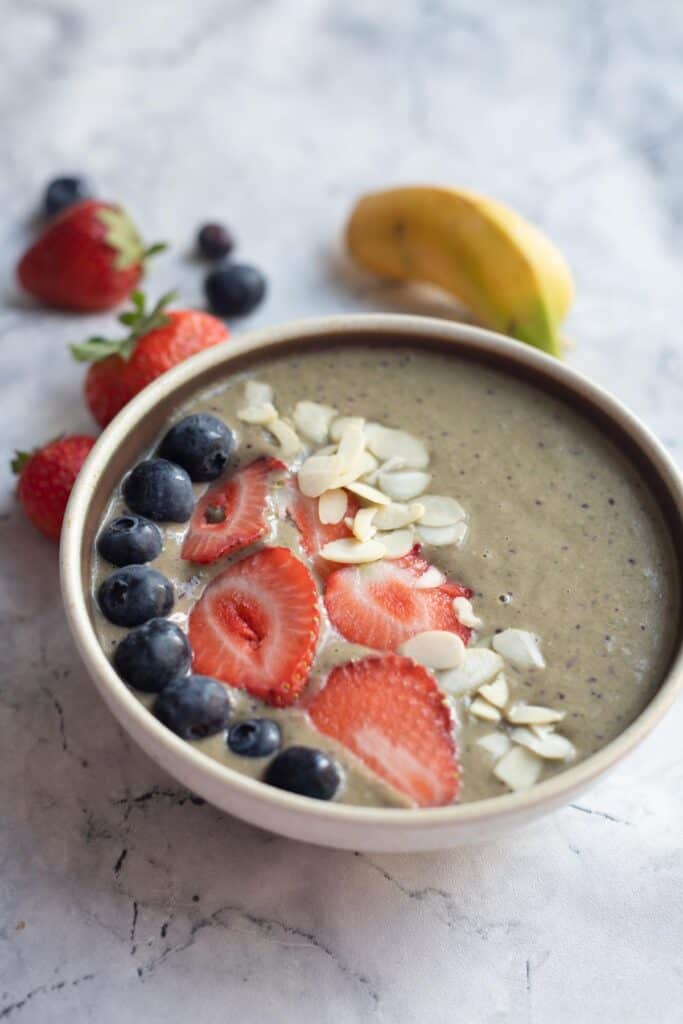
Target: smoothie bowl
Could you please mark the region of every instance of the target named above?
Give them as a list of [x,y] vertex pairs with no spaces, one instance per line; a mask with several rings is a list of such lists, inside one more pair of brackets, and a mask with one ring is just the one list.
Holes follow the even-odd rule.
[[216,347],[170,371],[127,406],[101,436],[74,489],[64,524],[61,558],[64,604],[81,656],[106,702],[127,731],[166,770],[208,801],[257,825],[300,839],[346,848],[400,851],[439,848],[498,835],[569,800],[640,741],[664,713],[680,684],[682,492],[678,473],[653,437],[617,403],[557,361],[487,331],[419,318],[388,316],[349,316],[289,325]]

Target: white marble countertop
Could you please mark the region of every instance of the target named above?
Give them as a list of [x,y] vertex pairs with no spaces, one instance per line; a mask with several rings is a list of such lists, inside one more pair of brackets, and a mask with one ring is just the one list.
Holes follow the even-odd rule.
[[175,243],[149,278],[153,293],[174,285],[188,303],[200,297],[201,269],[186,257],[198,221],[223,216],[240,235],[240,255],[265,267],[271,284],[268,301],[243,327],[339,310],[416,309],[396,291],[362,286],[338,273],[334,239],[354,195],[396,181],[441,180],[473,186],[506,200],[537,221],[560,243],[576,272],[578,296],[568,329],[577,342],[569,361],[629,403],[676,455],[683,421],[681,246],[683,231],[683,13],[669,2],[554,3],[436,0],[411,3],[321,0],[167,0],[163,3],[5,0],[0,53],[2,440],[0,640],[0,816],[0,1021],[172,1024],[187,1020],[421,1024],[505,1022],[672,1022],[681,1020],[681,737],[683,711],[679,705],[635,755],[578,803],[501,843],[431,856],[362,856],[302,846],[255,830],[194,800],[129,743],[94,692],[67,636],[59,600],[55,550],[24,525],[13,499],[6,454],[13,448],[91,424],[79,398],[83,370],[69,360],[66,342],[111,325],[109,317],[80,318],[29,309],[12,286],[11,268],[27,236],[31,204],[55,172],[84,169],[106,195],[129,204],[150,236]]

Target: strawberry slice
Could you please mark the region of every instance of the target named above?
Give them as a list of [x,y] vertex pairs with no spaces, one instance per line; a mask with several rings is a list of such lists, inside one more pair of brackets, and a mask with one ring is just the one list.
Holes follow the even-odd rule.
[[344,664],[333,669],[323,689],[314,696],[306,708],[316,728],[346,746],[373,771],[420,806],[439,806],[451,803],[457,795],[459,782],[450,712],[434,679],[427,669],[408,659],[391,653]]
[[181,550],[181,559],[201,563],[211,563],[223,556],[236,552],[264,536],[268,532],[267,501],[269,478],[274,471],[287,469],[283,463],[274,458],[262,457],[227,478],[222,478],[207,490],[195,507]]
[[415,582],[430,568],[417,547],[403,558],[338,569],[330,575],[325,587],[325,603],[331,622],[346,640],[380,650],[393,651],[412,636],[427,630],[445,630],[457,633],[467,645],[472,631],[460,624],[453,607],[453,599],[458,596],[471,597],[472,591],[458,584],[447,582],[435,588],[419,589]]
[[269,547],[260,550],[229,566],[210,583],[192,610],[189,620],[189,638],[194,653],[193,664],[194,672],[211,676],[236,687],[245,689],[254,696],[271,704],[285,706],[294,702],[305,685],[315,653],[319,628],[319,613],[316,587],[310,572],[286,547]]
[[[320,522],[318,511],[318,500],[303,495],[295,482],[292,487],[287,510],[290,517],[299,531],[301,547],[312,561],[314,570],[324,580],[338,565],[323,558],[319,554],[323,546],[332,541],[352,536],[352,532],[343,521],[336,524],[324,524]],[[360,502],[352,493],[348,494],[346,517],[354,517],[360,506]]]

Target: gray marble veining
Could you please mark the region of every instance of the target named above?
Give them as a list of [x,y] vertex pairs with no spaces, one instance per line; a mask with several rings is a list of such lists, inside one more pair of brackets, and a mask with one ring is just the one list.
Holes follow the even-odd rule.
[[[345,270],[336,251],[339,227],[356,193],[393,182],[441,180],[477,187],[518,206],[557,239],[575,270],[579,293],[567,329],[576,342],[569,361],[625,400],[678,455],[683,417],[681,257],[683,212],[683,13],[668,0],[555,3],[435,0],[403,4],[357,0],[167,0],[163,3],[4,0],[0,46],[0,240],[3,446],[6,452],[66,430],[92,427],[79,398],[83,371],[69,360],[65,343],[112,326],[113,317],[71,317],[31,308],[12,285],[12,265],[29,235],[33,199],[53,172],[82,168],[110,195],[133,209],[148,235],[174,244],[149,275],[153,295],[175,285],[188,304],[201,298],[201,268],[187,257],[196,223],[207,216],[224,217],[240,235],[240,256],[263,265],[271,281],[267,303],[239,329],[325,312],[378,309],[448,312],[448,307],[374,284]],[[413,1022],[675,1022],[683,999],[677,960],[682,943],[680,706],[641,750],[581,801],[505,842],[426,857],[359,856],[297,845],[231,820],[181,790],[128,742],[94,692],[73,650],[60,610],[54,550],[20,521],[5,457],[1,472],[0,706],[2,832],[0,842],[0,1020],[23,1022],[222,1021]]]

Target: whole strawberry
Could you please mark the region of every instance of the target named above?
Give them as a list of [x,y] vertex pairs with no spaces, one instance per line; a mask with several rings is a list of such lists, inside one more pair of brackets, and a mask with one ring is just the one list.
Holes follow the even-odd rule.
[[143,276],[145,259],[166,247],[160,243],[146,248],[129,216],[117,205],[89,199],[71,206],[51,221],[37,240],[23,255],[17,268],[18,281],[28,293],[43,302],[59,308],[89,312],[108,310],[116,306],[128,296]]
[[89,361],[93,363],[86,376],[85,385],[86,402],[96,421],[104,428],[130,399],[160,375],[192,355],[227,339],[228,332],[222,322],[209,314],[194,310],[167,311],[166,306],[175,298],[172,293],[161,298],[151,311],[147,311],[145,296],[138,291],[132,294],[133,309],[120,315],[118,320],[131,331],[125,338],[118,340],[94,337],[82,344],[71,346],[72,355],[79,361]]
[[16,452],[11,464],[14,472],[19,475],[18,496],[26,516],[34,526],[50,539],[58,540],[68,499],[77,476],[87,456],[95,443],[94,438],[82,434],[54,439],[43,447],[32,452]]

